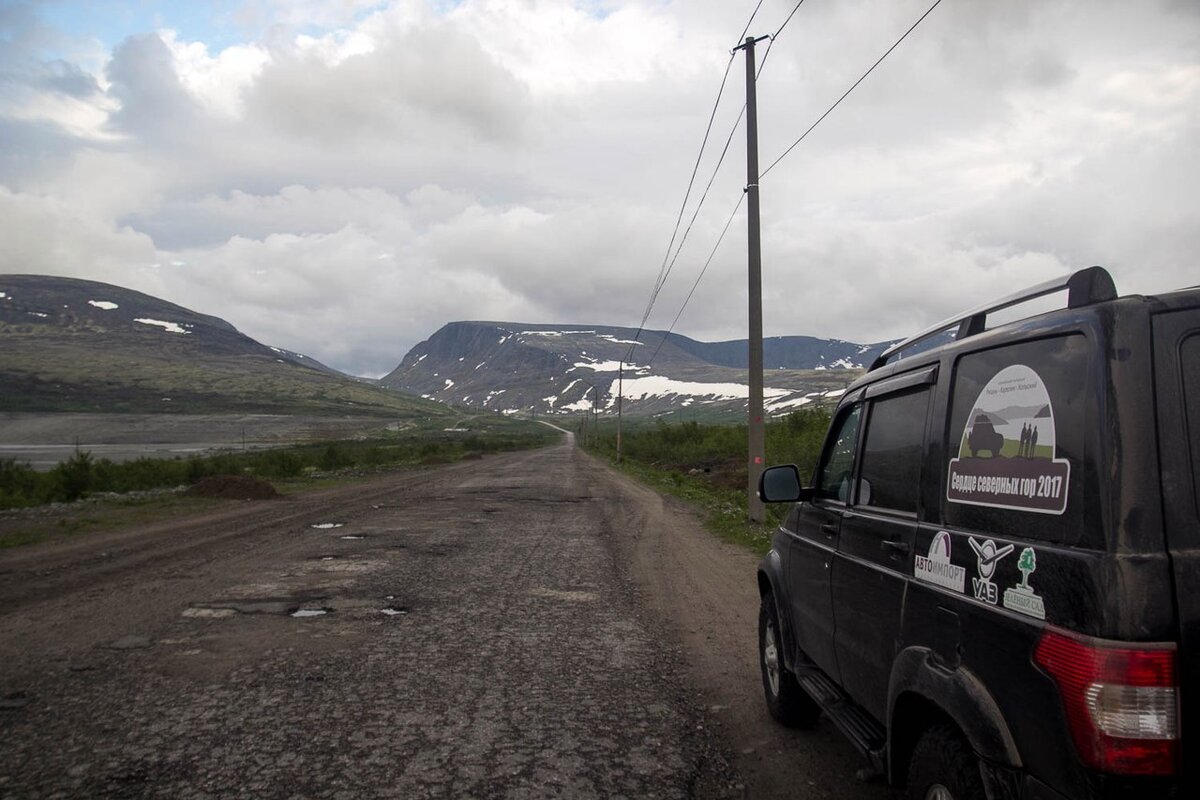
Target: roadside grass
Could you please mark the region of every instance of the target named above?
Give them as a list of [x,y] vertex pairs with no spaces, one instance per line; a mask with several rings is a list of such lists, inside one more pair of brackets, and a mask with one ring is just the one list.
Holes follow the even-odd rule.
[[528,422],[473,420],[471,430],[401,432],[371,439],[327,441],[266,450],[230,452],[200,457],[165,459],[142,458],[121,463],[95,458],[83,448],[46,473],[11,460],[0,461],[0,510],[69,502],[100,493],[126,494],[188,485],[214,475],[247,475],[281,483],[284,492],[315,488],[316,483],[341,482],[391,469],[444,464],[497,452],[536,448],[553,442],[559,435],[548,428]]
[[52,538],[107,531],[127,526],[150,523],[171,517],[194,513],[214,506],[224,501],[208,498],[197,498],[165,493],[148,496],[128,497],[101,497],[85,503],[74,503],[11,511],[0,519],[0,550],[40,542]]
[[[597,437],[589,428],[585,435],[582,422],[577,429],[577,440],[587,449],[648,486],[681,499],[699,509],[709,530],[724,540],[762,554],[768,551],[773,532],[791,508],[787,504],[767,505],[767,523],[759,525],[748,522],[747,479],[747,426],[707,424],[693,421],[670,425],[659,419],[652,422],[640,421],[625,425],[622,431],[622,461],[616,462],[616,426],[601,425]],[[767,423],[765,440],[767,464],[796,463],[804,477],[812,475],[831,415],[824,407],[799,410]]]

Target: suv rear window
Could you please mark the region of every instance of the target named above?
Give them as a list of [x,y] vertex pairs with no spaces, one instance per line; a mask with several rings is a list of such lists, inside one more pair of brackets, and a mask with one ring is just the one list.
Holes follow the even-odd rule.
[[1075,334],[1019,343],[964,355],[956,362],[949,428],[946,435],[947,462],[944,466],[942,497],[943,519],[946,525],[1008,537],[1031,538],[1055,543],[1080,544],[1085,535],[1083,482],[1087,479],[1084,460],[1089,407],[1088,365],[1089,351],[1084,335]]
[[1183,340],[1180,347],[1180,370],[1182,374],[1184,387],[1184,401],[1190,453],[1190,461],[1197,507],[1200,508],[1200,473],[1196,470],[1200,462],[1200,334],[1192,334]]

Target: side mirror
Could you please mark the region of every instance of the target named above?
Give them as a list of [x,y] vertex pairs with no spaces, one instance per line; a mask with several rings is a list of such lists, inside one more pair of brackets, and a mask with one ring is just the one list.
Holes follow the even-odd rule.
[[765,502],[793,502],[809,500],[812,496],[812,489],[802,487],[798,468],[794,465],[787,465],[768,467],[760,476],[757,495]]

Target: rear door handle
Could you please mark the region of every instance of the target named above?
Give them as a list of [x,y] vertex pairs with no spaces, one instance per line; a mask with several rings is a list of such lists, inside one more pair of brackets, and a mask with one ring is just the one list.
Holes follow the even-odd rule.
[[835,537],[839,531],[839,525],[827,523],[820,526],[821,532],[827,536],[825,537],[831,538]]
[[911,547],[908,543],[901,541],[883,540],[881,543],[881,549],[896,551],[896,554],[906,554],[911,551]]

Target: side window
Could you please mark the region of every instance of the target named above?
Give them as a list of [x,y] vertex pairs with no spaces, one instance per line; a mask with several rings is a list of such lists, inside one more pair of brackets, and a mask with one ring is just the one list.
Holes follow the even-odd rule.
[[862,405],[856,404],[842,415],[838,421],[836,433],[832,435],[818,472],[817,483],[817,498],[845,503],[848,499],[861,413]]
[[946,439],[946,459],[942,464],[943,520],[948,525],[1008,537],[1027,538],[1059,543],[1090,545],[1085,520],[1085,481],[1094,480],[1085,461],[1085,448],[1096,391],[1088,386],[1090,348],[1084,335],[1074,334],[1008,345],[962,355],[955,367],[951,412]]
[[1185,410],[1190,450],[1190,457],[1197,507],[1200,507],[1200,334],[1192,334],[1183,341],[1180,348],[1180,369],[1183,377]]
[[930,394],[928,386],[917,390],[882,397],[871,404],[865,438],[857,504],[909,513],[916,513]]

